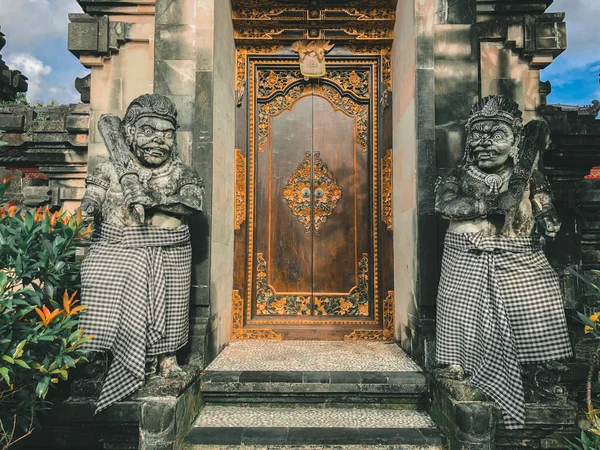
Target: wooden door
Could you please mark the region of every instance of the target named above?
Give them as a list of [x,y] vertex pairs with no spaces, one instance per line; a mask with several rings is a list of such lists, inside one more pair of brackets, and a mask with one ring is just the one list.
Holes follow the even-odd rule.
[[[376,329],[381,327],[382,312],[378,274],[378,166],[376,119],[376,63],[351,67],[335,66],[324,79],[306,81],[301,78],[296,63],[284,61],[256,61],[251,64],[249,106],[248,197],[245,257],[246,281],[244,303],[244,324],[247,329],[260,328],[285,338],[320,339],[343,339],[359,328]],[[242,262],[236,247],[236,260]]]

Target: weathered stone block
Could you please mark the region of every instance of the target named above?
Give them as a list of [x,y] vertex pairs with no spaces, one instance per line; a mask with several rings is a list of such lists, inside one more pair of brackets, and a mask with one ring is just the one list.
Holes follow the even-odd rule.
[[99,28],[98,22],[77,22],[68,24],[68,50],[75,52],[88,51],[92,52],[98,50],[99,42],[98,38]]
[[0,114],[0,129],[4,131],[11,132],[19,132],[24,130],[25,116],[21,115],[16,115]]

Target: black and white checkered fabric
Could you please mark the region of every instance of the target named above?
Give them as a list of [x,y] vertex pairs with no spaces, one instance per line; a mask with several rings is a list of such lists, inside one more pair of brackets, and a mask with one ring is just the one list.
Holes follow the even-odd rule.
[[113,355],[113,360],[96,406],[97,413],[141,387],[144,382],[146,357],[177,350],[187,343],[189,323],[189,297],[191,274],[191,250],[188,226],[184,225],[174,229],[148,226],[120,227],[108,224],[100,224],[95,230],[91,246],[82,266],[82,303],[86,306],[80,326],[92,339],[86,346],[89,351],[110,351]]
[[542,251],[540,237],[506,238],[475,233],[460,234],[449,231],[446,235],[437,303],[436,338],[436,361],[446,364],[460,364],[471,377],[472,382],[492,398],[502,410],[505,426],[510,429],[521,428],[524,423],[524,394],[520,363],[538,362],[564,358],[572,355],[558,277]]

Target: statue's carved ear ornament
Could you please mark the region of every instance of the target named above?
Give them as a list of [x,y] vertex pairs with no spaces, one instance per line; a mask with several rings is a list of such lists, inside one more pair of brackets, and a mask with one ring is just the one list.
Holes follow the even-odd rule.
[[501,95],[496,96],[489,96],[482,99],[473,105],[466,127],[468,132],[475,122],[487,120],[499,120],[508,124],[519,133],[523,130],[522,114],[518,104],[509,98]]

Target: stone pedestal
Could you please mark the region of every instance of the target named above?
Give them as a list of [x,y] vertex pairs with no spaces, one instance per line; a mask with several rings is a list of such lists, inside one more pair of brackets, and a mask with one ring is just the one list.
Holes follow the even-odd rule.
[[196,369],[185,368],[189,376],[183,380],[166,380],[159,378],[153,380],[128,400],[119,402],[94,416],[95,401],[91,398],[73,396],[54,406],[55,413],[45,419],[39,431],[24,441],[17,449],[30,450],[55,449],[76,450],[84,449],[155,450],[173,450],[181,448],[184,438],[202,407],[202,399],[200,391],[200,380]]
[[450,449],[471,450],[490,450],[498,448],[515,448],[519,447],[553,449],[566,448],[567,439],[574,440],[579,433],[576,422],[577,409],[569,403],[553,401],[525,404],[526,419],[524,428],[520,430],[507,430],[502,423],[501,415],[494,403],[481,391],[468,382],[434,377],[431,384],[432,407],[430,413],[448,439]]

